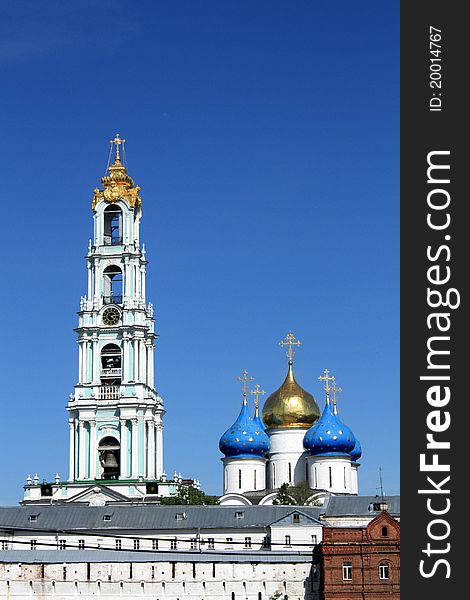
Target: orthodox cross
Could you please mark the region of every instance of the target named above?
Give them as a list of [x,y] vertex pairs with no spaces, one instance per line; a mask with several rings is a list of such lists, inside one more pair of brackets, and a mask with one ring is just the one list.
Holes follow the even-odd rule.
[[289,363],[291,363],[294,355],[293,346],[300,346],[302,341],[296,339],[293,333],[289,332],[283,340],[279,342],[280,347],[289,346],[289,348],[286,353],[289,359]]
[[333,398],[334,412],[336,415],[337,411],[336,396],[337,393],[341,393],[343,391],[341,387],[337,387],[336,383],[336,379],[334,375],[332,378],[333,380],[333,384],[331,388],[333,392]]
[[249,381],[253,381],[254,379],[252,376],[248,377],[248,374],[246,370],[244,370],[242,376],[237,376],[237,380],[242,382],[243,392],[243,396],[244,400],[243,401],[245,405],[246,403],[247,389],[247,382]]
[[116,146],[116,160],[120,160],[119,149],[119,147],[122,143],[124,146],[125,139],[121,139],[119,136],[119,133],[117,133],[114,140],[110,140],[110,143],[113,144],[113,142]]
[[330,390],[329,381],[334,381],[334,376],[330,376],[329,374],[329,370],[325,369],[324,371],[325,375],[318,378],[321,381],[325,381],[325,388],[324,388],[326,392],[327,402],[329,402],[329,392]]
[[250,392],[251,394],[255,395],[255,416],[258,416],[259,408],[259,396],[261,395],[262,396],[266,394],[265,390],[260,390],[260,385],[256,383],[255,389]]

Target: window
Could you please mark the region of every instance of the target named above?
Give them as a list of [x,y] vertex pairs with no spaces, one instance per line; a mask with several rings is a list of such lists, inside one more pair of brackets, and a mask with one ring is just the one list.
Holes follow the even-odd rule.
[[197,548],[197,542],[196,538],[191,538],[190,541],[190,549],[194,550],[195,549]]
[[316,545],[317,543],[317,535],[313,534],[311,535],[312,545]]
[[245,548],[251,548],[252,546],[251,541],[251,537],[245,537]]
[[242,486],[242,473],[241,469],[239,469],[238,474],[238,486],[240,490]]
[[170,540],[170,549],[175,550],[177,549],[177,543],[178,543],[176,538]]
[[4,540],[2,540],[2,550],[8,550],[8,541]]
[[215,545],[214,538],[208,538],[207,543],[208,541],[208,549],[214,549]]
[[382,580],[388,580],[389,578],[389,565],[384,563],[379,565],[379,578]]
[[291,546],[291,537],[290,535],[286,535],[285,538],[285,545],[287,546]]
[[140,548],[140,541],[139,539],[135,539],[134,538],[133,543],[134,550],[139,550]]
[[227,547],[228,547],[232,548],[233,546],[233,538],[231,537],[227,537],[226,539],[226,543]]
[[29,521],[32,522],[36,522],[38,519],[38,515],[30,515],[29,517]]
[[256,490],[257,482],[257,472],[255,469],[254,474],[254,490]]
[[292,516],[292,522],[297,524],[300,523],[300,514],[296,513],[295,512]]
[[329,486],[331,489],[332,485],[332,469],[333,468],[329,467]]
[[118,539],[116,539],[115,542],[115,549],[117,550],[121,550],[122,548],[122,540]]
[[78,549],[81,550],[85,549],[85,540],[83,539],[79,539],[78,542]]
[[186,517],[186,513],[182,512],[176,514],[176,520],[180,520],[180,521],[185,519]]
[[342,570],[343,580],[348,581],[352,580],[352,563],[350,562],[344,562],[342,568]]
[[292,481],[292,469],[290,461],[288,464],[288,478],[290,484]]
[[384,537],[388,537],[388,527],[384,526],[381,529],[381,536]]
[[242,511],[238,511],[236,512],[235,513],[235,518],[239,519],[244,518],[244,512]]
[[106,515],[106,513],[103,517],[103,521],[111,521],[111,515]]
[[262,542],[262,546],[263,548],[267,548],[269,546],[270,540],[269,536],[267,535],[266,534],[263,538]]
[[158,541],[157,539],[153,539],[152,542],[152,549],[154,550],[158,550]]
[[32,539],[31,541],[30,539],[30,548],[31,550],[35,550],[37,547],[37,541],[36,539]]
[[104,245],[118,245],[122,243],[122,212],[121,208],[115,205],[109,205],[104,212]]
[[121,269],[116,265],[111,265],[106,267],[103,273],[103,300],[105,304],[121,304],[122,300],[123,278]]
[[62,540],[64,539],[60,540],[59,541],[59,549],[61,550],[65,550],[66,548],[66,540]]

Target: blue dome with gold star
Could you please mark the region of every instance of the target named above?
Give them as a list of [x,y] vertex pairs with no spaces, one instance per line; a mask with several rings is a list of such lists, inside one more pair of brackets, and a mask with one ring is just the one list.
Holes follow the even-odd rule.
[[306,433],[303,441],[305,449],[309,451],[311,455],[335,456],[351,454],[356,444],[356,439],[350,428],[341,421],[337,413],[336,406],[332,404],[327,396],[325,408],[319,420]]
[[251,416],[246,401],[245,396],[239,416],[235,422],[221,437],[219,443],[219,448],[226,458],[236,457],[243,458],[260,457],[264,458],[269,450],[269,439],[257,412],[254,417]]
[[356,437],[356,442],[354,447],[350,454],[351,457],[353,462],[357,462],[361,456],[362,454],[362,450],[361,445],[358,439]]

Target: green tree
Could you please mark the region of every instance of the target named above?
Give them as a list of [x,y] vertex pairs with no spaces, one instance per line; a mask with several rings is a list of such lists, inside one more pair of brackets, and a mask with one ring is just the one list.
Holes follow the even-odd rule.
[[287,482],[281,485],[273,502],[273,504],[280,505],[307,505],[308,501],[312,494],[312,491],[307,482],[302,482],[291,487]]
[[179,486],[176,495],[168,497],[160,497],[160,504],[165,505],[214,505],[218,504],[218,499],[216,496],[206,495],[203,491],[198,489],[193,486]]
[[283,596],[283,600],[288,600],[288,596],[287,595],[283,595],[281,591],[277,590],[272,596],[270,596],[269,600],[280,600],[282,596]]

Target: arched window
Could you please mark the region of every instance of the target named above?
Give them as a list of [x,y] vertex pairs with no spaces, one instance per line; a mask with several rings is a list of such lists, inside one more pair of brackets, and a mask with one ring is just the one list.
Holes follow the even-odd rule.
[[329,486],[331,489],[332,485],[332,468],[330,467],[328,467],[329,471]]
[[121,348],[115,344],[106,344],[101,351],[101,378],[103,385],[120,385],[121,381]]
[[379,578],[382,580],[388,580],[390,575],[389,570],[389,565],[386,563],[381,563],[379,566]]
[[109,303],[122,304],[122,287],[123,279],[121,270],[116,264],[106,267],[103,273],[103,299],[105,304],[111,304]]
[[388,527],[386,526],[382,526],[381,531],[381,536],[384,537],[388,537]]
[[111,436],[107,436],[99,441],[98,450],[99,458],[102,469],[101,477],[102,479],[111,480],[118,479],[120,471],[120,445],[117,439]]
[[238,486],[240,490],[242,486],[242,473],[241,469],[239,469],[238,474]]
[[254,488],[252,489],[256,490],[257,482],[257,472],[255,468],[254,473]]
[[292,481],[292,467],[290,461],[288,464],[288,480],[290,484]]
[[118,245],[122,244],[122,211],[119,206],[111,204],[104,210],[104,245]]

